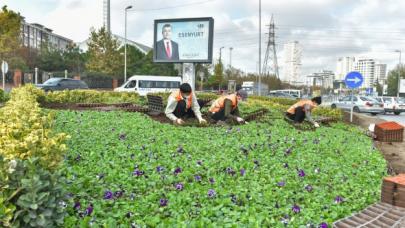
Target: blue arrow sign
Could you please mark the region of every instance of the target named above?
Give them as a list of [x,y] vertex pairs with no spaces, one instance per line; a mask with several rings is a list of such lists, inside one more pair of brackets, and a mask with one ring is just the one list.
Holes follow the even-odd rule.
[[353,71],[354,72],[351,72],[346,75],[345,82],[346,86],[351,89],[357,88],[361,86],[363,82],[363,75],[362,77],[361,73]]

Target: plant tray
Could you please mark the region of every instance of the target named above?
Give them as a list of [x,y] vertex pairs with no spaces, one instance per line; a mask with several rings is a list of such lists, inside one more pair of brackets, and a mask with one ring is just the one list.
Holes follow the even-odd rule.
[[377,140],[384,142],[403,142],[403,137],[404,127],[401,125],[395,122],[383,122],[385,123],[377,124],[375,127],[375,134],[377,138]]
[[381,194],[381,201],[392,205],[401,207],[405,207],[405,174],[401,174],[396,176],[391,177],[387,177],[383,179]]

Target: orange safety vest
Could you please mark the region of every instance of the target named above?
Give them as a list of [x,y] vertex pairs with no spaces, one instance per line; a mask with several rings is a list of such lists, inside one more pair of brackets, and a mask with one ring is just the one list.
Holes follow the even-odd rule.
[[295,114],[295,109],[298,107],[303,107],[308,104],[309,106],[310,104],[310,110],[311,110],[316,107],[318,106],[315,103],[310,100],[301,100],[299,101],[295,104],[290,107],[287,111],[287,112],[291,114]]
[[209,110],[209,112],[214,113],[219,112],[223,107],[224,109],[224,104],[226,99],[228,99],[232,101],[232,110],[234,110],[237,106],[238,101],[237,98],[236,94],[229,94],[231,95],[222,96],[216,100],[214,101]]
[[[176,91],[175,91],[170,95],[175,98],[177,102],[178,102],[184,99],[181,94],[180,90]],[[192,93],[190,93],[190,95],[186,102],[186,105],[187,109],[190,109],[192,104]]]

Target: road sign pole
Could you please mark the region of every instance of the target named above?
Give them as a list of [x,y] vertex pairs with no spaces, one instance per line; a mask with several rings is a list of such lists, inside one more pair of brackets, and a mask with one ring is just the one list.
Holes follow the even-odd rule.
[[350,118],[350,122],[353,122],[353,110],[354,106],[353,101],[353,88],[351,91],[351,96],[352,94],[351,99],[351,107]]

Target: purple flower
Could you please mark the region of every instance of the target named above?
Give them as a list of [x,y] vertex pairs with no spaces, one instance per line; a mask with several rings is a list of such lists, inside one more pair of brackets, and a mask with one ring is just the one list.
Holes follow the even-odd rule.
[[125,140],[126,138],[126,134],[122,133],[119,135],[119,139],[121,140]]
[[117,198],[118,198],[122,197],[123,193],[123,191],[117,191],[114,193],[114,197]]
[[305,191],[306,189],[309,193],[310,192],[314,189],[313,188],[311,185],[306,185],[305,187]]
[[335,196],[335,203],[338,203],[336,204],[341,203],[345,200],[340,196],[337,196],[336,198]]
[[168,202],[168,200],[163,198],[161,199],[160,200],[160,206],[163,207],[167,206]]
[[133,215],[133,213],[131,212],[127,212],[126,216],[127,218],[131,218]]
[[180,145],[179,147],[178,145],[177,152],[179,153],[183,153],[184,151],[183,147]]
[[163,167],[159,166],[156,167],[157,172],[162,172],[163,171]]
[[240,168],[240,175],[243,176],[244,176],[246,171],[244,171],[246,170],[242,168],[241,170]]
[[289,168],[289,167],[288,163],[284,163],[283,166],[285,168]]
[[208,197],[211,198],[215,197],[216,193],[215,190],[211,189],[209,189],[208,192]]
[[200,160],[198,160],[197,163],[197,165],[201,166],[202,165],[202,161]]
[[113,198],[113,193],[110,191],[105,191],[104,196],[104,198],[105,200],[109,200]]
[[86,208],[85,213],[85,215],[91,215],[93,211],[93,205],[91,204]]
[[81,206],[80,202],[75,202],[75,205],[74,203],[73,209],[77,211],[78,210],[79,210]]
[[209,178],[209,182],[212,184],[216,183],[215,182],[215,179],[213,178]]
[[301,209],[298,205],[295,204],[292,208],[292,211],[295,213],[300,213]]
[[324,222],[320,224],[319,227],[320,228],[328,228],[328,224]]
[[281,222],[285,225],[287,225],[289,221],[289,216],[288,215],[284,215],[281,219]]
[[259,161],[258,160],[254,160],[254,164],[258,166],[259,166]]
[[195,175],[194,179],[195,177],[195,181],[200,182],[202,178],[200,177],[202,176],[196,175]]
[[135,194],[133,193],[130,194],[130,199],[131,201],[135,200]]
[[280,181],[282,182],[278,182],[277,185],[280,187],[284,187],[285,185],[285,181]]
[[133,175],[136,175],[138,177],[143,175],[144,173],[145,172],[138,169],[135,169],[133,173]]
[[175,189],[180,191],[183,190],[183,186],[184,187],[182,183],[178,183],[178,185],[177,183],[175,187],[177,188]]
[[305,173],[304,170],[300,169],[299,171],[298,169],[298,176],[301,177],[305,177]]
[[177,175],[182,172],[182,169],[179,167],[177,167],[174,172],[175,175]]
[[285,154],[286,156],[290,155],[292,151],[291,148],[289,148],[285,150]]
[[229,166],[226,170],[228,174],[233,176],[233,174],[234,176],[236,172],[231,168]]

